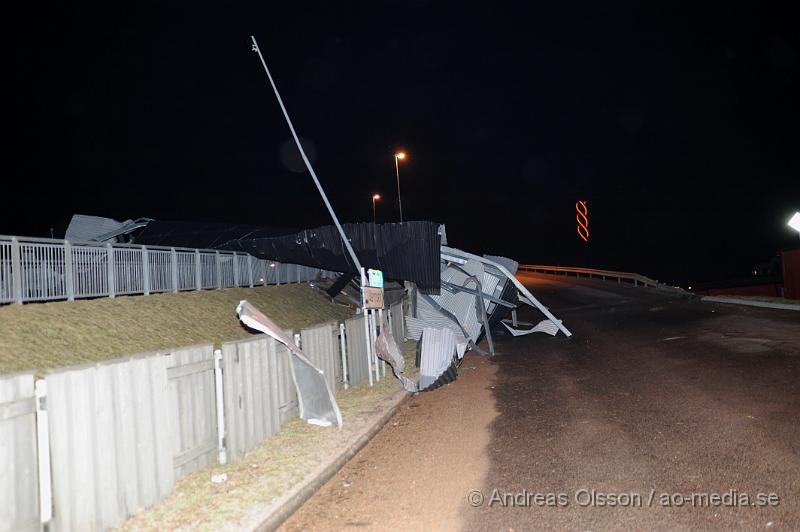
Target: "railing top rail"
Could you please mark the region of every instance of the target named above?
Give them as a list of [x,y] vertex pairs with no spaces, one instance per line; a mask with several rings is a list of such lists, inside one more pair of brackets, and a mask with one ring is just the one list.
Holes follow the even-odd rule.
[[561,271],[579,273],[585,273],[599,276],[616,277],[623,279],[635,280],[645,285],[656,287],[664,287],[666,285],[648,277],[636,273],[597,269],[578,267],[552,266],[544,265],[534,265],[520,264],[518,269],[523,271],[528,270]]
[[[36,237],[29,237],[9,235],[0,235],[0,242],[5,241],[10,241],[14,238],[21,243],[35,243],[40,244],[63,245],[67,242],[74,246],[106,247],[107,243],[92,241],[85,241]],[[110,243],[112,247],[117,248],[140,249],[145,247],[149,250],[159,250],[170,251],[173,249],[184,252],[193,252],[198,251],[202,253],[218,253],[226,255],[248,255],[247,253],[224,250],[203,249],[169,246],[147,245],[123,243]]]

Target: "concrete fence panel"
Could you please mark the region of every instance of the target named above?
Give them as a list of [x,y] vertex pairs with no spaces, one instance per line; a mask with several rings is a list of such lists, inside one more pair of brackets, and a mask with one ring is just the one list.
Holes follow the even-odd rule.
[[337,322],[329,322],[306,329],[301,330],[301,349],[310,361],[319,369],[323,371],[326,380],[331,390],[335,391],[342,386],[342,375],[338,336],[339,331]]
[[179,479],[198,469],[217,463],[217,425],[213,347],[211,343],[169,351],[166,360],[169,400],[169,418],[171,449],[175,479]]
[[399,344],[403,342],[405,337],[404,320],[403,303],[402,300],[400,302],[393,304],[390,308],[389,325],[392,335]]
[[39,518],[38,480],[34,380],[34,374],[19,374],[0,377],[0,531],[40,530]]
[[369,380],[370,364],[368,358],[366,343],[366,336],[363,320],[366,318],[362,315],[345,320],[347,356],[347,361],[349,384],[353,387]]
[[297,402],[286,348],[271,338],[260,336],[256,339],[236,342],[227,342],[222,345],[225,416],[226,427],[225,436],[227,455],[230,461],[241,459],[247,452],[278,431],[283,420],[296,416]]
[[102,530],[112,527],[140,509],[154,504],[169,494],[175,486],[168,411],[169,391],[167,376],[167,357],[156,353],[89,366],[70,368],[48,374],[46,380],[48,391],[47,401],[52,464],[54,512],[51,531]]

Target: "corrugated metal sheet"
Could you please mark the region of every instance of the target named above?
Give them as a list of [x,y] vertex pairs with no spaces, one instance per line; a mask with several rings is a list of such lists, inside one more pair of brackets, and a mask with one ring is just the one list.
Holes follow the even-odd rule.
[[423,390],[435,382],[444,371],[449,367],[453,360],[453,356],[456,351],[456,341],[455,336],[451,330],[426,327],[423,332],[422,337],[419,389]]
[[500,256],[486,255],[486,254],[482,256],[489,260],[497,263],[506,268],[511,274],[515,274],[518,268],[519,264],[518,262],[514,260],[507,257]]
[[402,301],[399,302],[389,307],[389,327],[395,340],[401,345],[405,337],[403,305]]
[[122,228],[125,224],[114,219],[88,215],[74,214],[71,219],[65,234],[65,239],[72,241],[89,241],[97,237]]
[[[324,226],[290,234],[266,228],[229,224],[153,221],[136,238],[137,244],[172,246],[239,251],[264,259],[309,266],[339,272],[357,273],[335,227]],[[440,286],[440,243],[439,224],[423,221],[412,221],[399,224],[344,224],[343,229],[364,267],[382,269],[385,279],[414,281],[422,291],[438,293]]]
[[39,516],[37,452],[34,382],[34,374],[27,374],[0,376],[0,530],[40,531]]

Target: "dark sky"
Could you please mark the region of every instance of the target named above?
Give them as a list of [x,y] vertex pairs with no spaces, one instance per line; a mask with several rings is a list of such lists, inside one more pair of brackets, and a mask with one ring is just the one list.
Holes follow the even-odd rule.
[[[571,264],[629,270],[681,284],[746,275],[753,264],[769,260],[776,251],[800,245],[785,221],[800,204],[800,27],[796,13],[754,2],[708,7],[686,6],[609,8],[602,2],[479,4],[404,1],[356,3],[263,2],[255,9],[135,7],[45,7],[7,18],[4,55],[6,149],[0,233],[47,236],[51,227],[63,227],[73,212],[115,217],[216,221],[303,228],[331,223],[307,173],[292,171],[297,161],[288,130],[248,37],[255,34],[299,133],[313,149],[315,167],[342,221],[370,221],[372,193],[382,193],[378,221],[397,220],[393,151],[405,148],[410,158],[400,167],[405,218],[445,222],[451,244],[474,252],[507,255],[526,262]],[[588,245],[577,239],[574,202],[588,200],[591,237]]]

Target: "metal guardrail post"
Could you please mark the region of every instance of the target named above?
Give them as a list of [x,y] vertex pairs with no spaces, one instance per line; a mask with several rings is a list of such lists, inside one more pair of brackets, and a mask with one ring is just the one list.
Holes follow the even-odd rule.
[[172,279],[172,284],[173,292],[176,293],[179,291],[179,279],[178,275],[177,252],[173,246],[170,250],[171,263]]
[[237,252],[233,252],[233,268],[234,284],[235,288],[240,286],[240,273],[238,257]]
[[217,285],[218,290],[222,288],[221,264],[221,259],[219,251],[215,251],[215,265]]
[[115,264],[114,249],[110,243],[106,244],[107,250],[108,282],[108,290],[110,298],[115,298],[116,292],[116,271]]
[[375,310],[367,311],[369,327],[369,337],[370,349],[372,357],[372,363],[374,364],[375,376],[375,382],[380,382],[380,370],[378,358],[375,347],[375,341],[377,337],[375,314]]
[[64,242],[64,265],[65,287],[68,301],[74,301],[75,297],[72,249],[72,244],[66,240]]
[[11,251],[12,273],[12,285],[14,301],[18,304],[22,304],[23,300],[21,260],[20,245],[18,239],[15,237],[11,237]]
[[219,464],[227,464],[225,430],[224,388],[223,385],[223,363],[221,350],[217,349],[214,353],[215,398],[217,417],[218,455]]
[[196,249],[195,252],[195,286],[198,291],[202,290],[202,276],[201,255],[200,251]]
[[346,336],[345,327],[344,323],[339,323],[340,344],[340,348],[342,371],[343,386],[346,391],[349,387],[349,383],[347,361]]
[[36,427],[38,466],[40,517],[42,525],[52,520],[52,496],[50,450],[48,416],[46,405],[46,381],[38,378],[34,383],[36,412]]
[[141,251],[142,263],[143,285],[144,295],[150,295],[150,278],[149,257],[147,247],[143,245]]

